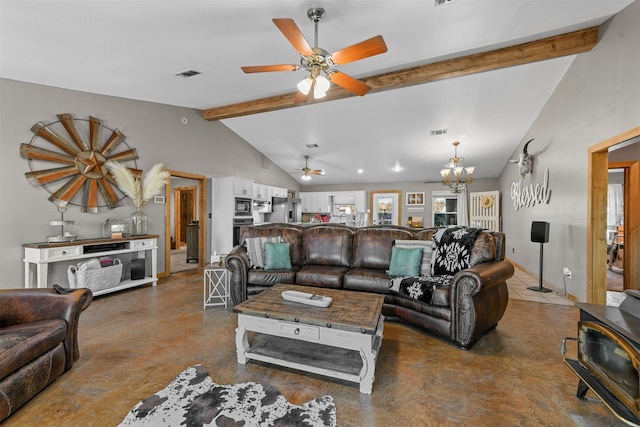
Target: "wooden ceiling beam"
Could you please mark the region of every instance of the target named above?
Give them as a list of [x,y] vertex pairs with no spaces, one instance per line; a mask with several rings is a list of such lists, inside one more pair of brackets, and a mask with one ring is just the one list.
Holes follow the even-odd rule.
[[[599,27],[596,26],[560,35],[489,51],[412,67],[359,79],[373,88],[369,93],[379,92],[451,78],[484,72],[587,52],[597,45],[599,36]],[[307,105],[294,103],[295,92],[223,106],[203,110],[203,119],[212,121]],[[356,95],[336,85],[332,85],[325,98],[310,103],[325,102],[350,97]]]

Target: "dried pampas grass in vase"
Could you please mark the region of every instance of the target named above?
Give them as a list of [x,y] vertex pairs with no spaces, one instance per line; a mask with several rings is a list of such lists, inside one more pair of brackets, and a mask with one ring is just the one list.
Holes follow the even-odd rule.
[[170,176],[169,172],[163,170],[164,165],[161,163],[154,165],[147,173],[137,177],[129,168],[117,162],[107,162],[106,165],[114,178],[119,189],[130,198],[136,207],[136,211],[129,216],[133,219],[132,230],[132,235],[146,235],[148,228],[148,217],[140,208],[155,196],[161,194]]

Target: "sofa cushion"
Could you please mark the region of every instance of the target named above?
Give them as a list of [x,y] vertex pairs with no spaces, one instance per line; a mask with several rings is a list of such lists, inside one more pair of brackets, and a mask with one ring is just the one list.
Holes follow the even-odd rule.
[[433,236],[433,240],[435,244],[434,250],[433,271],[433,275],[454,275],[458,272],[469,267],[472,249],[477,236],[483,231],[479,228],[455,227],[449,227],[437,231]]
[[252,285],[267,286],[272,286],[278,283],[285,283],[292,284],[296,283],[296,274],[300,269],[300,265],[294,265],[288,270],[278,270],[250,269],[247,275],[247,282]]
[[393,245],[393,241],[397,239],[404,240],[409,240],[413,238],[411,230],[399,229],[379,228],[375,226],[373,227],[366,227],[357,229],[354,238],[354,253],[353,266],[360,268],[371,268],[375,269],[388,270],[391,257],[391,252]]
[[350,266],[352,254],[353,236],[353,230],[349,228],[338,227],[334,226],[316,226],[310,228],[304,233],[303,242],[305,257],[305,264],[348,267]]
[[351,268],[345,275],[343,278],[343,288],[349,290],[363,291],[367,292],[389,294],[389,277],[385,270],[362,268]]
[[67,323],[61,319],[53,319],[21,324],[0,328],[0,380],[38,357],[59,345],[67,336]]
[[313,265],[304,265],[296,275],[296,284],[332,288],[342,288],[344,274],[348,271],[348,267]]
[[291,269],[290,252],[290,245],[287,243],[278,243],[264,242],[264,261],[265,263],[264,270],[287,270]]
[[394,246],[392,249],[391,259],[388,274],[391,276],[419,276],[420,268],[422,257],[422,248],[405,248]]
[[432,260],[433,248],[433,240],[394,240],[394,246],[402,248],[415,248],[417,247],[422,248],[422,257],[420,267],[419,276],[427,276],[431,275],[432,269],[431,264]]
[[302,244],[302,234],[303,228],[292,224],[261,224],[263,225],[241,227],[240,241],[243,242],[246,238],[259,237],[280,237],[282,242],[288,243],[291,245],[290,249],[291,261],[292,265],[298,265],[302,264],[303,255]]
[[278,243],[282,241],[281,236],[277,236],[273,237],[261,237],[247,238],[244,240],[247,250],[252,269],[253,268],[264,268],[264,243],[269,242],[274,243]]

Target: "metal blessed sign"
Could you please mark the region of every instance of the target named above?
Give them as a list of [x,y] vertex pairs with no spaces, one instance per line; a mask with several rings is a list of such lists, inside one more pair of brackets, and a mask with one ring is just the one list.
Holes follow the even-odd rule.
[[545,169],[543,179],[543,183],[525,185],[522,178],[517,181],[512,183],[511,188],[511,198],[513,202],[514,209],[517,210],[523,207],[532,207],[538,204],[548,204],[550,199],[551,191],[548,186],[549,176],[549,169]]

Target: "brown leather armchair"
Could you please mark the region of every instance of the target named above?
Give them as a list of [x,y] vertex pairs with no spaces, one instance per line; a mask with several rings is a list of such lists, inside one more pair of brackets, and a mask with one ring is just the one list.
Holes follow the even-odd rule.
[[91,304],[93,296],[89,289],[57,290],[48,289],[18,289],[0,290],[0,422],[7,418],[71,367],[79,359],[78,338],[78,325],[80,314]]

